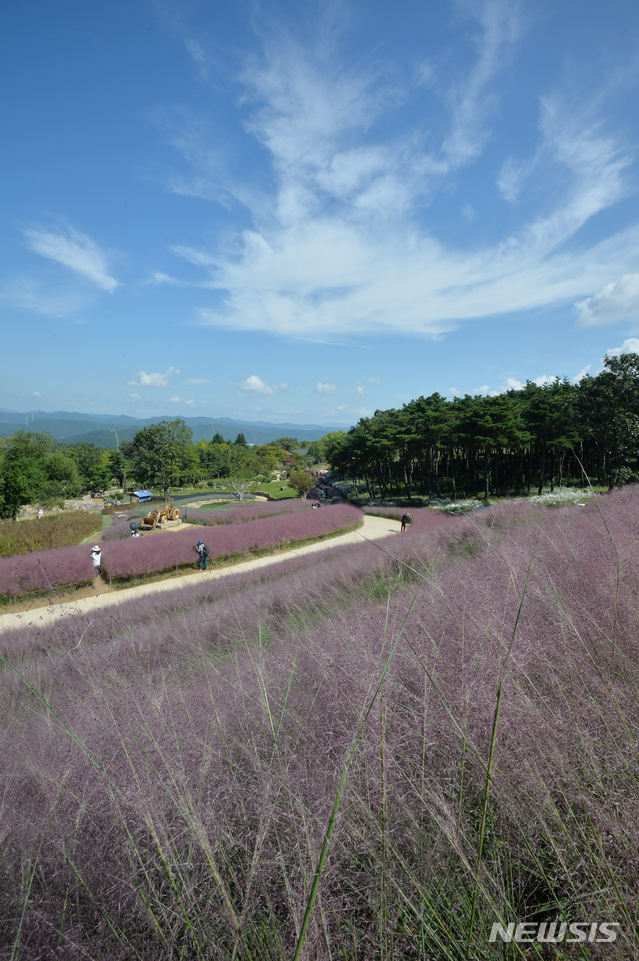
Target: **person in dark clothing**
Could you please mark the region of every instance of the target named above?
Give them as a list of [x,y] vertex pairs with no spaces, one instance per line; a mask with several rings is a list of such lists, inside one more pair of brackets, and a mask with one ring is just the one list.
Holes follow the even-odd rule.
[[405,531],[407,527],[411,522],[410,513],[404,513],[401,520],[401,532]]
[[206,571],[207,569],[207,560],[209,555],[209,551],[208,547],[204,544],[202,540],[199,540],[197,544],[193,546],[199,553],[198,569]]

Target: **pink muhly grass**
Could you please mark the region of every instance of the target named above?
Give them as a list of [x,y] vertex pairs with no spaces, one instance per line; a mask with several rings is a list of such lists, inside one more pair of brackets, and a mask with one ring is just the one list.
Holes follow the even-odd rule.
[[86,583],[93,579],[94,571],[88,546],[72,546],[5,558],[0,558],[0,596],[14,596],[36,591],[42,591],[66,585]]
[[221,525],[210,531],[203,531],[195,527],[188,530],[156,534],[142,539],[115,542],[106,545],[103,555],[103,564],[110,577],[126,577],[159,572],[198,561],[194,546],[200,535],[210,549],[210,561],[247,552],[275,548],[293,542],[324,536],[354,524],[361,519],[360,511],[349,505],[337,505],[325,510],[290,513],[239,524]]
[[211,525],[241,523],[261,517],[269,517],[284,513],[291,513],[309,511],[311,507],[311,501],[299,499],[286,499],[281,501],[261,502],[253,503],[233,509],[210,510],[199,508],[187,508],[189,522],[198,524]]
[[410,516],[410,522],[409,529],[424,531],[433,529],[454,520],[454,516],[441,511],[432,510],[427,508],[405,508],[389,506],[373,506],[364,508],[363,513],[373,516],[386,517],[400,521],[407,512]]
[[[85,618],[67,624],[76,650],[50,643],[51,629],[33,634],[34,658],[23,670],[71,727],[83,750],[20,685],[3,677],[1,706],[8,722],[1,762],[8,772],[2,813],[11,842],[2,861],[7,943],[16,944],[17,919],[23,917],[21,954],[36,957],[71,939],[90,956],[224,958],[245,938],[259,956],[291,957],[344,767],[393,640],[410,610],[403,637],[350,767],[320,885],[321,900],[310,920],[305,947],[310,955],[418,957],[427,951],[443,959],[470,955],[484,960],[494,956],[486,938],[493,920],[558,916],[569,921],[590,917],[618,920],[630,931],[636,904],[639,798],[636,759],[639,743],[636,612],[639,531],[632,498],[624,492],[595,509],[540,510],[526,506],[480,514],[424,533],[397,535],[382,544],[397,560],[372,545],[328,551],[319,558],[290,560],[280,569],[215,583],[172,595],[123,605],[108,626]],[[488,929],[471,934],[470,905],[472,889]],[[490,825],[478,870],[479,824],[484,812]],[[620,940],[618,958],[634,956],[635,944]],[[503,694],[494,738],[496,690],[503,681]],[[414,590],[387,575],[404,569]],[[489,796],[485,765],[494,748]],[[381,602],[363,593],[379,583]]]

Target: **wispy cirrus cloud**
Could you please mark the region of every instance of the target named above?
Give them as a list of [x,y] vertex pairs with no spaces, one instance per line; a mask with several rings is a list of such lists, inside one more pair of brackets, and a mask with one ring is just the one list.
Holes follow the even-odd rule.
[[29,249],[45,258],[62,265],[104,291],[112,292],[119,286],[119,282],[111,276],[108,255],[89,236],[70,226],[54,229],[41,226],[22,227],[22,233]]
[[176,256],[180,257],[197,266],[215,266],[217,261],[215,256],[211,253],[183,245],[173,245],[170,249]]
[[494,84],[496,76],[513,55],[514,48],[523,28],[520,2],[505,3],[498,0],[490,0],[470,8],[478,20],[479,29],[475,38],[476,59],[467,75],[454,84],[448,94],[451,107],[451,128],[443,143],[443,152],[449,162],[456,167],[471,161],[481,154],[489,134],[487,120],[496,108],[498,97]]
[[5,282],[0,287],[0,299],[19,308],[56,318],[67,318],[87,307],[91,300],[91,294],[84,289],[80,289],[76,286],[65,284],[52,286],[46,285],[32,277],[22,276]]
[[[610,282],[611,274],[633,270],[639,256],[639,228],[631,225],[592,241],[577,236],[587,223],[629,194],[632,151],[597,115],[601,102],[582,95],[577,103],[559,88],[540,97],[536,128],[529,131],[530,156],[497,158],[493,188],[517,208],[499,237],[494,231],[471,244],[457,243],[431,210],[432,203],[458,190],[458,173],[483,156],[504,93],[503,68],[511,63],[524,29],[523,5],[502,0],[486,0],[461,6],[475,53],[463,70],[446,72],[443,64],[429,64],[427,84],[433,123],[424,124],[424,77],[401,75],[392,66],[348,63],[336,54],[339,43],[302,44],[287,36],[262,38],[264,55],[248,60],[240,79],[244,87],[244,135],[253,138],[268,161],[267,187],[242,194],[252,224],[208,252],[181,245],[172,250],[209,274],[207,284],[217,295],[217,306],[201,305],[198,315],[204,325],[330,340],[337,336],[397,333],[438,338],[470,320],[557,306],[567,311],[571,302]],[[385,127],[382,121],[410,105],[412,120],[405,126]],[[460,199],[454,207],[465,221],[476,215],[475,206]],[[524,186],[532,184],[526,204],[516,207]],[[207,176],[217,177],[218,156],[207,168]],[[194,164],[191,148],[181,147],[184,158]],[[440,102],[433,108],[434,89]]]

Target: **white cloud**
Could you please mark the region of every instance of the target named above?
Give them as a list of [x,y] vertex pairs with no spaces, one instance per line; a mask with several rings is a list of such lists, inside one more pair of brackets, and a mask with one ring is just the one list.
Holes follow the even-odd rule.
[[583,294],[585,283],[606,283],[612,272],[639,259],[639,228],[630,228],[594,246],[568,250],[569,241],[591,217],[620,199],[625,192],[620,173],[626,161],[618,157],[612,144],[573,130],[572,136],[592,162],[581,169],[558,132],[562,119],[554,115],[546,124],[557,164],[572,165],[573,185],[549,215],[540,215],[514,234],[489,247],[457,250],[437,239],[434,233],[420,232],[402,220],[386,222],[380,231],[373,218],[361,222],[345,213],[314,215],[313,205],[261,230],[244,231],[240,253],[232,259],[220,258],[210,286],[223,292],[221,307],[200,310],[204,324],[294,336],[318,329],[326,335],[397,333],[438,337],[459,326],[462,321],[567,303]]
[[489,135],[487,120],[496,107],[496,99],[492,84],[497,73],[511,56],[514,44],[520,32],[519,2],[487,2],[482,4],[469,6],[466,9],[476,14],[480,22],[481,31],[476,39],[477,59],[469,72],[451,91],[449,97],[452,109],[451,131],[444,141],[444,153],[452,164],[456,166],[468,163],[480,154]]
[[[397,333],[438,338],[469,320],[569,304],[606,284],[623,271],[634,270],[639,259],[639,227],[632,227],[594,244],[583,230],[579,245],[571,243],[590,219],[626,196],[629,152],[597,123],[593,96],[577,107],[552,94],[541,103],[537,139],[530,156],[503,161],[498,186],[514,202],[526,181],[535,177],[537,190],[526,191],[527,204],[512,212],[512,227],[492,241],[459,242],[438,237],[436,214],[429,211],[433,197],[459,196],[460,182],[454,171],[476,160],[491,136],[490,119],[497,105],[495,80],[511,57],[521,30],[522,3],[490,1],[457,5],[474,19],[475,26],[464,32],[476,51],[448,88],[443,73],[434,85],[444,104],[444,114],[402,133],[384,135],[384,119],[411,97],[420,97],[409,106],[424,109],[424,88],[392,71],[367,65],[336,63],[331,41],[304,50],[289,37],[270,38],[262,56],[250,60],[242,76],[247,135],[254,138],[271,164],[266,179],[275,185],[272,196],[252,190],[222,172],[221,158],[195,121],[184,120],[185,130],[173,143],[199,176],[206,178],[208,197],[226,190],[242,200],[250,227],[209,251],[174,245],[173,252],[206,271],[207,286],[219,294],[216,308],[202,304],[199,315],[203,324],[239,330],[262,330],[288,337],[319,336],[333,342],[347,335]],[[455,207],[470,216],[473,207],[461,196]],[[191,51],[199,64],[204,54],[199,46]],[[429,66],[421,80],[434,77]]]
[[169,398],[169,401],[177,403],[177,402],[181,402],[182,399],[178,396],[177,395]]
[[349,390],[349,394],[354,395],[358,395],[360,396],[364,394],[365,390],[365,389],[360,383],[357,387],[350,391]]
[[512,204],[518,200],[525,178],[531,171],[533,165],[518,162],[513,158],[509,156],[503,164],[497,180],[497,185],[504,198]]
[[627,338],[619,348],[611,348],[606,351],[606,355],[611,356],[619,356],[624,353],[639,353],[639,338]]
[[[488,390],[488,386],[483,387],[483,391],[488,391],[490,396],[496,396],[507,391],[512,390],[518,391],[524,389],[526,383],[512,377],[508,377],[502,384],[498,391],[492,390]],[[556,382],[557,378],[555,376],[541,375],[531,381],[538,387],[548,386]]]
[[210,253],[196,250],[190,247],[182,245],[175,245],[170,248],[175,255],[180,257],[197,266],[214,266],[216,263],[216,258]]
[[[509,377],[503,382],[498,390],[492,389],[487,383],[476,388],[472,391],[472,395],[484,394],[494,398],[507,391],[513,390],[518,391],[524,389],[526,383],[513,377]],[[553,376],[541,375],[531,381],[539,387],[547,386],[556,382],[557,378]],[[455,394],[455,396],[461,396],[459,392],[453,387],[450,392]]]
[[323,394],[332,394],[337,390],[337,386],[325,380],[319,381],[314,389],[316,393]]
[[131,380],[125,381],[128,385],[140,387],[165,388],[169,387],[169,382],[171,374],[180,374],[180,370],[171,367],[164,373],[148,373],[144,371],[140,371],[137,376],[138,380]]
[[639,320],[639,273],[630,273],[623,276],[618,280],[608,284],[596,294],[576,303],[575,307],[579,314],[577,322],[578,326],[588,327],[609,324],[625,319]]
[[135,393],[130,393],[127,397],[126,399],[128,403],[132,403],[139,400],[141,396]]
[[163,272],[155,272],[149,283],[156,285],[181,285],[181,281]]
[[24,228],[22,232],[30,249],[44,257],[62,265],[106,291],[113,292],[119,284],[109,273],[108,257],[90,237],[72,227],[68,227],[64,230],[49,230],[43,227]]
[[521,390],[525,386],[524,383],[514,378],[510,377],[502,384],[500,392],[504,392],[510,390]]
[[188,378],[183,382],[185,386],[199,385],[211,383],[209,379],[201,378]]
[[49,288],[33,278],[24,276],[5,282],[0,289],[0,299],[24,309],[34,311],[43,315],[59,318],[65,318],[88,306],[92,295],[88,293],[86,289],[80,290],[77,286],[59,285]]
[[[586,365],[571,379],[572,383],[577,384],[588,374],[591,368],[591,365]],[[637,341],[637,345],[639,348],[639,341]]]
[[273,385],[269,385],[259,377],[253,374],[248,377],[238,385],[240,390],[247,392],[253,392],[264,395],[274,395],[277,390],[286,390],[288,385],[284,383]]
[[41,393],[38,391],[34,391],[32,394],[32,396],[37,397],[41,397]]

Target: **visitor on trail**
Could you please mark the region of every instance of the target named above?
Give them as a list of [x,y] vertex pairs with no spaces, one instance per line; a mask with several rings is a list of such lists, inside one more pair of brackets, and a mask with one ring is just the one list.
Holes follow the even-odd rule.
[[135,521],[131,521],[129,525],[130,532],[132,537],[135,537],[136,535],[138,525]]
[[207,560],[209,555],[209,551],[208,547],[204,544],[202,540],[199,540],[195,547],[199,554],[198,569],[206,571],[207,567]]
[[97,574],[101,574],[101,548],[97,545],[95,545],[90,552],[94,568],[94,570]]
[[408,513],[404,513],[401,520],[401,532],[405,531],[407,526],[410,525],[411,521],[410,514]]

